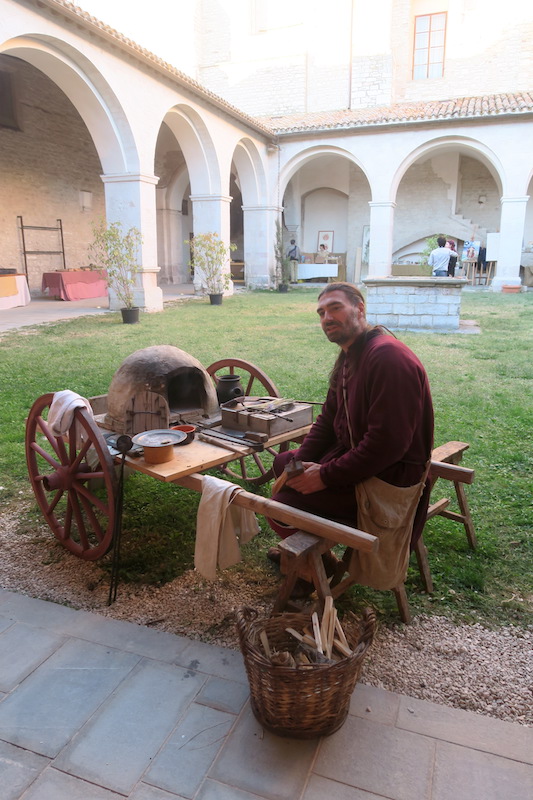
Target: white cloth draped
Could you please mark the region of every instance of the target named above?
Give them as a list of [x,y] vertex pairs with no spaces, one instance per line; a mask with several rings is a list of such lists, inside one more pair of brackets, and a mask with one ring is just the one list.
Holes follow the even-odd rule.
[[221,570],[241,561],[240,545],[249,541],[258,533],[259,528],[255,515],[252,511],[233,505],[232,500],[244,489],[229,482],[210,476],[203,476],[202,493],[197,515],[197,529],[194,564],[197,570],[202,576],[210,580],[215,580],[217,565]]
[[[60,437],[68,433],[72,422],[74,413],[77,408],[85,408],[89,413],[91,418],[95,418],[89,401],[73,391],[67,390],[63,390],[55,393],[50,408],[48,416],[48,424],[54,436]],[[83,431],[80,431],[77,437],[83,440]]]

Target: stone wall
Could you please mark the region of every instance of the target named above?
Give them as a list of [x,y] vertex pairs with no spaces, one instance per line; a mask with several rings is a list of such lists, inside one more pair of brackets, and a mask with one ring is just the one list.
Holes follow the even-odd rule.
[[458,332],[459,326],[462,287],[468,282],[464,279],[450,278],[388,277],[363,280],[366,287],[366,314],[368,322],[372,324],[381,324],[392,330],[398,330],[446,332]]

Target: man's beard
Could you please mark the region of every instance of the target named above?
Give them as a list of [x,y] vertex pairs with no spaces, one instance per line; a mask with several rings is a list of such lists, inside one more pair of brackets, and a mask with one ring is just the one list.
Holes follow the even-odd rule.
[[328,339],[328,340],[341,346],[354,339],[359,335],[360,331],[354,321],[351,325],[338,325],[336,324],[330,327],[326,327],[325,333]]

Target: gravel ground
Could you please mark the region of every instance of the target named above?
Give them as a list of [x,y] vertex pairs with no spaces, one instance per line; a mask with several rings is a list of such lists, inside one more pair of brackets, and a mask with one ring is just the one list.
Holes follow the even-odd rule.
[[[11,510],[0,514],[0,586],[4,589],[133,622],[231,648],[238,648],[233,616],[234,609],[243,605],[253,606],[261,613],[268,614],[279,582],[275,575],[261,576],[260,584],[245,583],[237,571],[224,573],[215,583],[208,583],[192,571],[162,587],[120,585],[116,602],[107,607],[109,585],[107,576],[97,564],[82,562],[55,544],[47,527],[29,533],[19,530],[20,515]],[[533,727],[533,625],[527,632],[513,627],[490,632],[479,625],[455,625],[443,617],[417,616],[411,625],[379,629],[362,671],[361,682],[417,698],[471,711]]]

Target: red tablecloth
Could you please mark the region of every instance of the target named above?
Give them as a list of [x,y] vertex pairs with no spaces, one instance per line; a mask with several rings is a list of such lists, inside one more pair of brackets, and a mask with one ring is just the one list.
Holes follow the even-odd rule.
[[105,296],[107,295],[107,284],[104,270],[65,270],[56,272],[44,273],[42,277],[42,293],[65,300],[74,300]]

